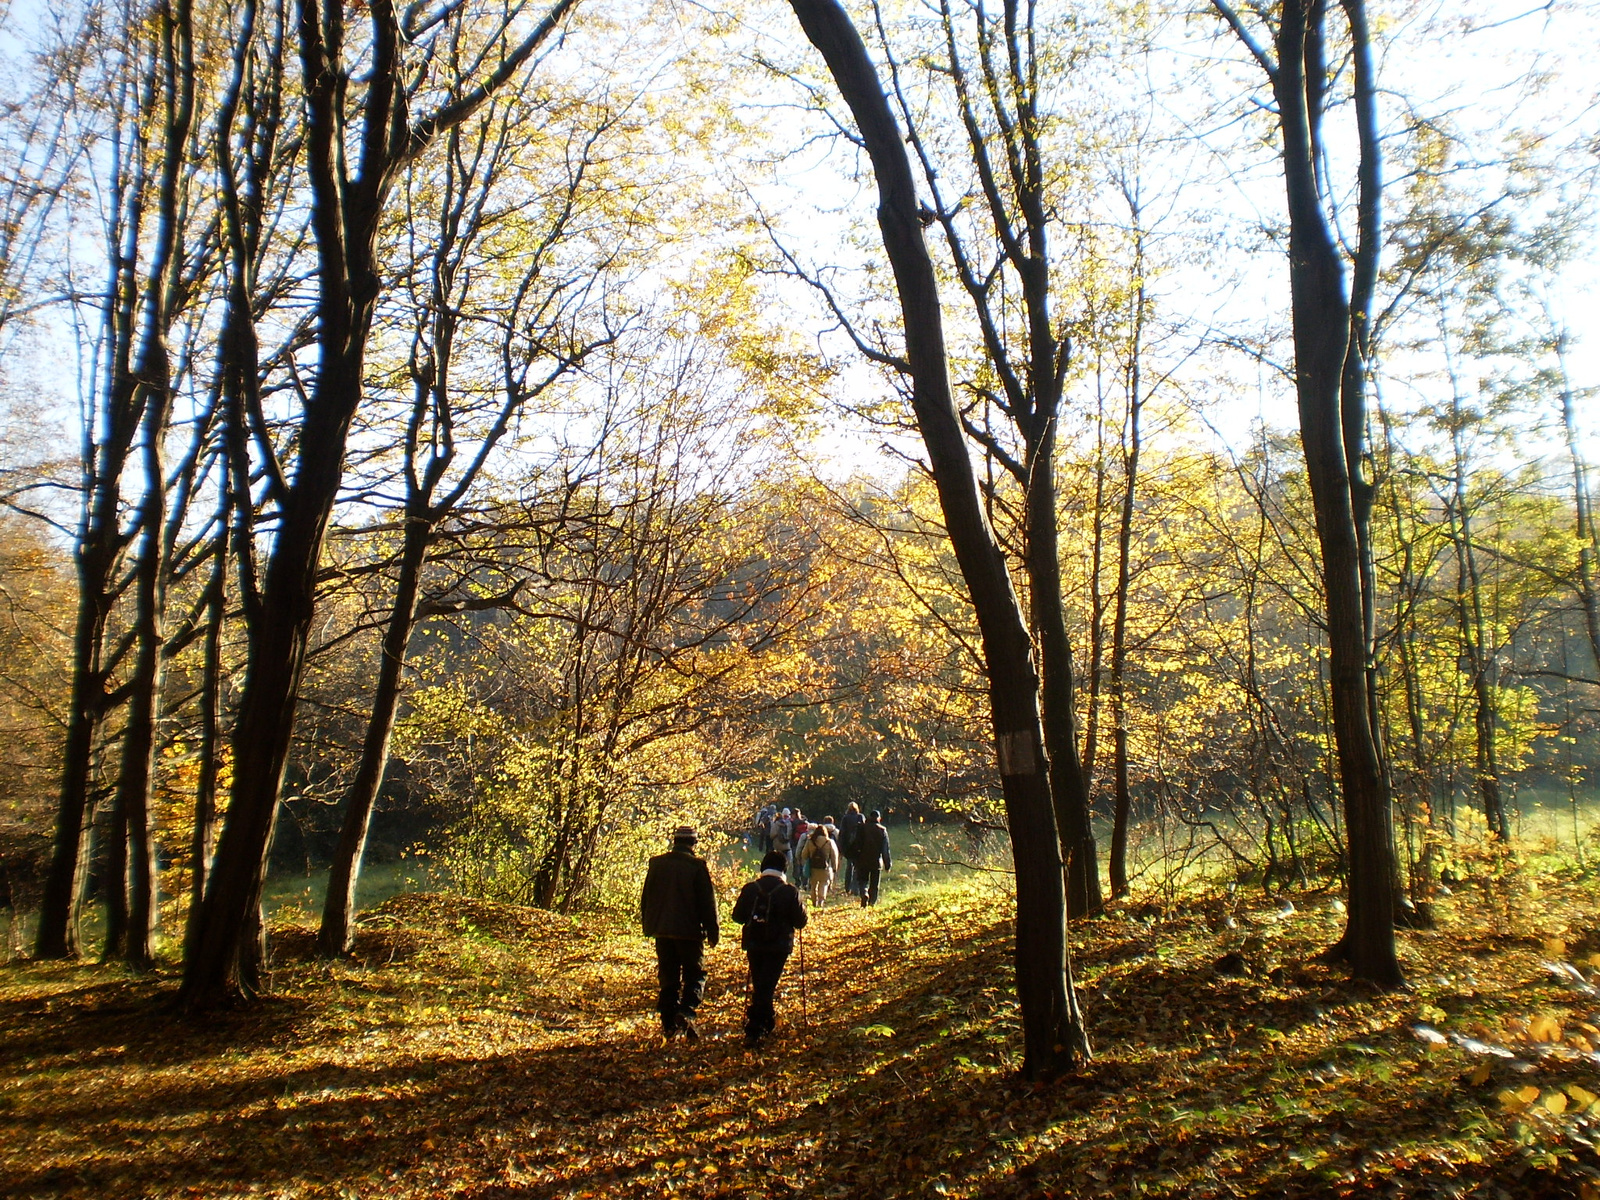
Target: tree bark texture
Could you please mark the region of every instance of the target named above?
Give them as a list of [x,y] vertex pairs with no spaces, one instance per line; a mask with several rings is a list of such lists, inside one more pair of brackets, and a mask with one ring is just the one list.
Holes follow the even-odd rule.
[[1065,896],[1029,633],[1001,552],[986,519],[948,378],[940,304],[932,261],[923,239],[911,169],[902,136],[865,47],[844,9],[834,0],[791,0],[791,5],[810,41],[821,53],[856,122],[872,162],[879,189],[879,226],[895,277],[902,308],[916,419],[928,453],[948,533],[976,612],[989,679],[992,717],[1016,869],[1017,891],[1016,971],[1024,1028],[1024,1073],[1031,1078],[1047,1078],[1070,1068],[1089,1048],[1069,978],[1065,939]]

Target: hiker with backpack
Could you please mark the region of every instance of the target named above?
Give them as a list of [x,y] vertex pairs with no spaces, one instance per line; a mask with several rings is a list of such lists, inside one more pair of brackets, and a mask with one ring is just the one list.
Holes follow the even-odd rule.
[[744,885],[734,905],[731,919],[743,927],[741,942],[749,963],[751,990],[744,1029],[746,1049],[755,1049],[775,1027],[774,995],[787,960],[793,948],[795,931],[805,928],[808,918],[797,889],[785,879],[786,858],[775,850],[763,858],[759,878]]
[[888,833],[882,822],[882,813],[875,809],[862,827],[857,858],[857,864],[861,886],[860,895],[862,907],[873,906],[877,903],[882,870],[890,869],[892,864]]
[[682,825],[674,831],[672,851],[651,857],[641,895],[641,917],[644,935],[655,938],[659,984],[658,1005],[664,1037],[670,1039],[680,1032],[693,1042],[700,1037],[692,1018],[705,992],[706,972],[703,965],[703,942],[716,947],[720,934],[715,894],[706,861],[694,853],[698,838],[694,828]]
[[828,824],[813,826],[810,835],[799,851],[799,855],[808,874],[808,884],[812,907],[819,908],[826,903],[827,894],[839,866],[839,853],[836,845],[828,832]]
[[812,826],[798,807],[794,811],[793,833],[789,855],[789,865],[791,877],[796,885],[803,889],[808,881],[805,866],[801,858],[801,852],[807,841]]
[[792,810],[784,807],[770,824],[768,853],[774,852],[783,854],[787,863],[794,835],[794,823]]

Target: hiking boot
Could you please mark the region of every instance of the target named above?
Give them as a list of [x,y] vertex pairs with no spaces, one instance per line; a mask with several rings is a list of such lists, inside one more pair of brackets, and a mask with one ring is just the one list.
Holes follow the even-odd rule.
[[680,1017],[677,1029],[683,1033],[688,1041],[697,1043],[700,1039],[700,1034],[693,1021],[686,1017]]

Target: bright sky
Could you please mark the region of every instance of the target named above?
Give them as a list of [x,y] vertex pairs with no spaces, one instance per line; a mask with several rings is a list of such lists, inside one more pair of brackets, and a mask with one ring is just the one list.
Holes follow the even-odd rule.
[[[1264,93],[1261,77],[1202,4],[1191,15],[1156,21],[1157,50],[1138,74],[1100,72],[1064,89],[1065,98],[1143,115],[1154,138],[1142,157],[1167,267],[1156,283],[1164,319],[1176,327],[1167,353],[1185,355],[1202,338],[1261,336],[1287,327],[1283,256],[1262,234],[1280,220],[1282,184],[1269,153],[1250,143],[1237,119]],[[1596,170],[1596,78],[1582,60],[1600,41],[1600,5],[1566,0],[1524,9],[1483,0],[1372,6],[1388,49],[1382,65],[1384,124],[1393,134],[1404,130],[1410,113],[1447,122],[1461,139],[1458,163],[1464,168],[1493,162],[1506,132],[1517,127],[1564,145],[1589,137],[1589,151],[1557,160],[1562,171]],[[787,157],[770,171],[725,163],[698,164],[726,187],[734,183],[776,218],[785,244],[806,262],[852,265],[874,255],[871,181],[849,179],[855,151],[835,140],[805,140],[820,131],[815,119],[792,108],[800,93],[770,75],[731,83],[725,99],[742,104],[738,116],[770,126]],[[1234,352],[1206,358],[1205,418],[1225,441],[1242,446],[1256,421],[1286,429],[1294,422],[1293,404],[1281,376]],[[1588,238],[1549,288],[1555,305],[1577,338],[1573,362],[1579,385],[1600,384],[1600,337],[1593,336],[1593,314],[1600,311],[1600,238]],[[819,65],[782,0],[755,0],[737,5],[729,41],[783,65],[815,71]],[[76,384],[69,353],[34,357],[12,379],[31,372],[41,392],[55,392],[66,425],[74,418]],[[832,422],[820,445],[824,453],[846,462],[873,462],[880,436]],[[659,50],[623,55],[667,104],[677,83],[670,40]],[[796,284],[778,291],[792,303],[791,332],[814,339],[821,325],[813,297]],[[673,14],[683,43],[704,55],[700,24],[715,5],[684,6]],[[853,360],[843,376],[847,392],[881,394],[882,380]],[[596,62],[616,50],[614,29],[601,40],[575,35],[570,47]],[[588,0],[590,12],[625,23],[634,0]],[[1486,165],[1461,174],[1461,186],[1493,190],[1498,172]],[[1583,415],[1594,459],[1600,459],[1600,414],[1592,404]],[[23,0],[12,9],[14,26],[40,10],[36,0]],[[1418,374],[1420,363],[1390,361],[1396,377]],[[828,350],[849,359],[843,344],[832,338]],[[1340,142],[1334,141],[1334,173],[1338,175]],[[1408,390],[1396,385],[1385,393],[1398,398]]]

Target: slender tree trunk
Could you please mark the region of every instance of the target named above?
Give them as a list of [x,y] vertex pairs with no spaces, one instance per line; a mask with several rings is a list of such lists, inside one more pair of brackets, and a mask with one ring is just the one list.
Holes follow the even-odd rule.
[[1144,236],[1141,206],[1135,181],[1125,181],[1123,191],[1129,205],[1134,242],[1134,270],[1139,281],[1132,303],[1126,373],[1126,429],[1123,465],[1124,483],[1117,544],[1117,576],[1115,589],[1110,672],[1111,705],[1113,728],[1113,824],[1110,853],[1110,882],[1113,896],[1128,895],[1127,846],[1131,805],[1129,775],[1126,684],[1128,604],[1131,581],[1131,553],[1139,465],[1142,446],[1142,411],[1145,400],[1142,375],[1143,333],[1148,304],[1144,273]]
[[1355,261],[1354,302],[1346,293],[1339,251],[1324,213],[1321,189],[1322,133],[1328,71],[1325,56],[1326,0],[1284,0],[1279,13],[1275,64],[1270,72],[1283,142],[1296,383],[1302,441],[1317,528],[1326,605],[1332,723],[1345,815],[1349,875],[1348,925],[1335,953],[1348,961],[1354,975],[1386,987],[1404,983],[1395,950],[1396,874],[1388,782],[1373,717],[1370,541],[1371,488],[1362,475],[1365,429],[1364,386],[1371,282],[1376,268],[1379,193],[1373,74],[1362,1],[1344,0],[1352,35],[1360,157],[1359,244]]
[[1595,669],[1594,679],[1600,680],[1600,587],[1596,578],[1600,553],[1600,532],[1593,513],[1593,501],[1588,478],[1588,465],[1582,454],[1575,416],[1573,390],[1567,364],[1568,333],[1564,329],[1555,336],[1555,349],[1562,386],[1561,397],[1562,428],[1572,472],[1575,533],[1577,542],[1577,559],[1574,584]]
[[217,793],[221,767],[222,661],[221,641],[226,611],[227,585],[227,544],[229,513],[229,489],[224,485],[219,506],[217,540],[213,550],[215,558],[208,586],[200,700],[201,729],[198,748],[199,762],[195,793],[192,837],[189,918],[186,928],[186,945],[195,928],[195,919],[204,895],[214,844]]
[[385,773],[393,728],[399,702],[406,650],[415,621],[420,577],[432,531],[425,517],[412,513],[407,519],[395,593],[382,645],[378,675],[358,770],[347,792],[339,840],[332,860],[319,937],[319,948],[325,955],[339,955],[349,951],[356,889],[371,819]]
[[1090,815],[1087,775],[1079,755],[1074,696],[1072,656],[1061,599],[1056,492],[1053,467],[1054,423],[1039,453],[1034,454],[1026,505],[1029,589],[1033,628],[1037,631],[1041,669],[1043,731],[1050,765],[1050,790],[1067,860],[1066,893],[1069,917],[1096,915],[1104,906],[1099,884],[1096,845]]
[[879,190],[879,225],[900,296],[915,414],[930,461],[947,529],[977,615],[989,678],[991,713],[1016,868],[1017,892],[1016,970],[1024,1030],[1024,1074],[1033,1079],[1057,1075],[1089,1051],[1068,970],[1062,868],[1039,712],[1038,680],[1033,668],[1031,641],[1001,551],[986,520],[948,378],[940,305],[933,265],[922,236],[913,181],[903,141],[863,42],[837,0],[790,0],[803,29],[824,58],[854,117],[872,160]]
[[71,697],[63,753],[63,765],[52,858],[43,893],[34,955],[42,959],[76,958],[80,955],[79,918],[87,876],[94,812],[91,785],[95,740],[105,710],[104,677],[99,665],[109,610],[106,573],[101,556],[114,551],[115,527],[109,539],[96,523],[88,523],[80,534],[76,555],[79,599],[75,625]]
[[1475,780],[1489,835],[1502,842],[1509,841],[1510,827],[1502,795],[1497,742],[1498,710],[1492,678],[1493,656],[1484,623],[1482,590],[1466,493],[1465,466],[1458,438],[1451,525],[1456,561],[1456,616],[1462,651],[1468,667],[1473,698]]

